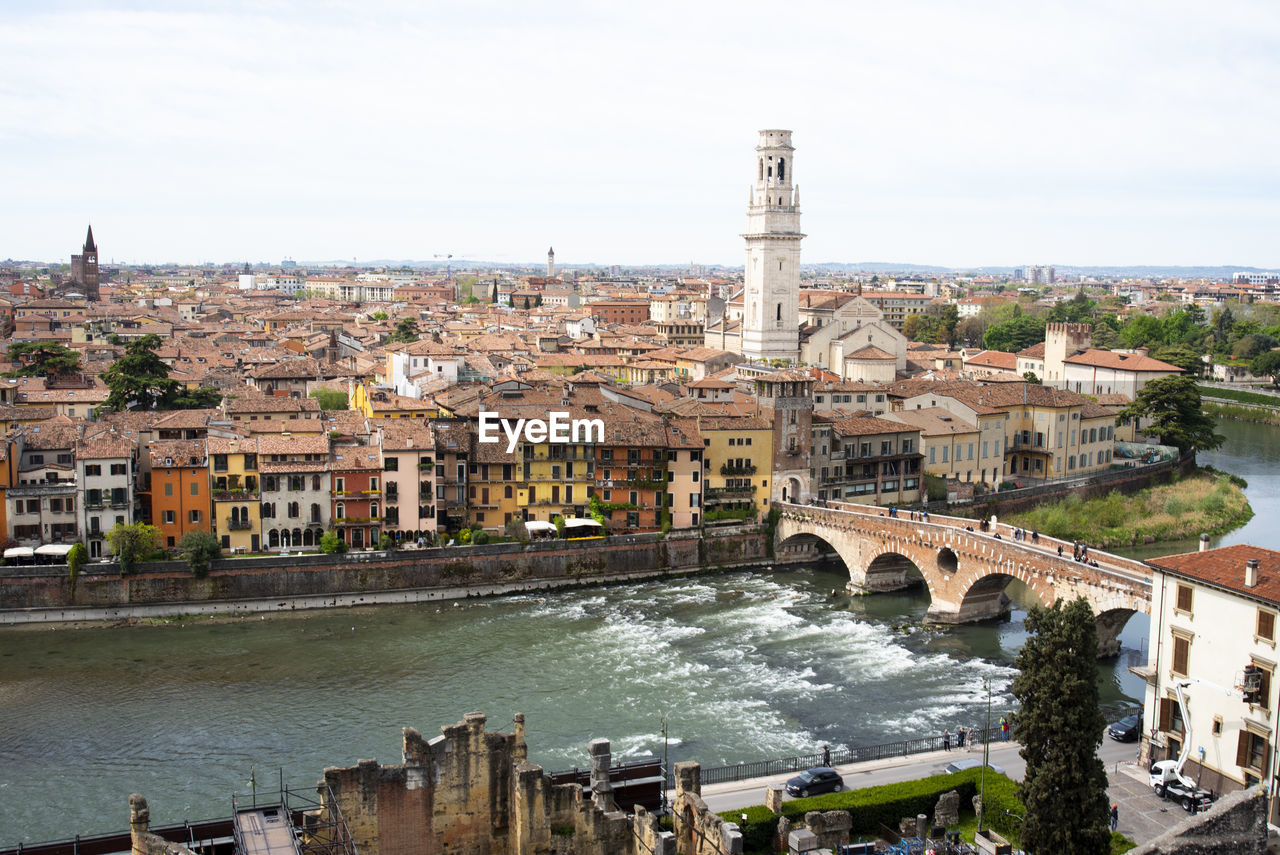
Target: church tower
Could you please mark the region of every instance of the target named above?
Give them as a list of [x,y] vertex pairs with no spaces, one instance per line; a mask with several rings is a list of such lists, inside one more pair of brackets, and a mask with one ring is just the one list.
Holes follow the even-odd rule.
[[99,277],[98,252],[90,225],[87,231],[87,235],[81,254],[72,254],[71,259],[71,279],[80,285],[88,301],[96,301],[100,300],[99,287]]
[[803,235],[800,231],[799,190],[791,184],[794,171],[791,130],[760,130],[754,183],[749,201],[746,240],[746,257],[742,333],[742,354],[751,359],[782,359],[798,362],[800,356],[798,315],[800,246]]
[[555,274],[554,248],[550,247],[547,254],[547,271],[546,275],[548,279],[554,278]]

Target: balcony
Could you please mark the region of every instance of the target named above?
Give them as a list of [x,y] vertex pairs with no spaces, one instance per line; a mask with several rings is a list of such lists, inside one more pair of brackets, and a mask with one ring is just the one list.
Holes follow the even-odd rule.
[[704,496],[707,501],[719,501],[734,500],[744,498],[752,498],[755,494],[755,488],[748,486],[746,487],[734,487],[714,488],[708,487],[704,489]]
[[720,474],[723,476],[750,476],[756,474],[757,469],[755,465],[749,464],[742,466],[732,466],[725,464],[720,467]]
[[1045,441],[1043,436],[1034,436],[1025,438],[1019,435],[1015,435],[1009,442],[1005,453],[1020,452],[1030,452],[1046,454],[1052,454]]
[[234,531],[251,530],[254,524],[249,520],[234,519],[227,522],[227,526],[228,530]]
[[254,490],[215,490],[212,494],[213,501],[258,501],[260,495],[258,491]]

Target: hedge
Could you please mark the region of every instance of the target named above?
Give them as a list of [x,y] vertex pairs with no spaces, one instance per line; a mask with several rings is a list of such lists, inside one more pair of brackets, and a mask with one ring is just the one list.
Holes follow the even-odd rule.
[[[975,769],[899,783],[791,800],[783,803],[782,814],[797,824],[808,811],[844,810],[850,813],[853,821],[851,834],[871,837],[879,834],[882,826],[897,830],[900,819],[925,814],[932,818],[939,797],[952,790],[959,791],[961,812],[971,812],[972,798],[978,794],[982,769]],[[762,805],[722,812],[720,816],[741,826],[746,852],[771,852],[774,847],[779,816]],[[1017,795],[1018,785],[1007,777],[987,769],[985,784],[988,826],[1002,832],[1015,830],[1015,822],[1003,812],[1008,809],[1020,817],[1025,811]]]
[[1200,385],[1197,388],[1203,398],[1229,400],[1272,408],[1280,408],[1280,397],[1235,389]]

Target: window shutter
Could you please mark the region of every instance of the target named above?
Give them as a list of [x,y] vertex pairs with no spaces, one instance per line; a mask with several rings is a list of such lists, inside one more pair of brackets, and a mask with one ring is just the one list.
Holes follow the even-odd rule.
[[1258,624],[1257,635],[1262,638],[1270,640],[1274,640],[1275,617],[1274,613],[1260,610],[1258,613]]
[[1236,765],[1247,769],[1249,751],[1250,733],[1246,730],[1241,730],[1239,733],[1236,758]]
[[1177,609],[1190,612],[1192,609],[1192,587],[1179,584],[1177,591]]
[[1173,641],[1174,647],[1172,669],[1174,673],[1184,675],[1188,673],[1188,661],[1189,643],[1186,639],[1175,637]]
[[1167,732],[1171,731],[1172,719],[1172,708],[1175,701],[1167,698],[1160,699],[1158,725],[1160,731]]

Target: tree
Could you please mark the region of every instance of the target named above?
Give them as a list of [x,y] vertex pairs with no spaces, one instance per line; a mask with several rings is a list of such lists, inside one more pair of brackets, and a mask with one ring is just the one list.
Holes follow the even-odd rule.
[[498,286],[497,282],[495,282],[492,289],[491,298],[491,303],[496,304],[499,302],[498,297]]
[[1050,322],[1087,323],[1091,323],[1097,306],[1095,302],[1087,297],[1081,288],[1071,300],[1059,303],[1050,311],[1048,318]]
[[88,552],[83,543],[78,542],[72,546],[67,555],[70,596],[74,599],[79,573],[88,558]]
[[106,535],[109,546],[119,564],[122,575],[135,572],[137,564],[159,548],[161,540],[160,532],[156,527],[143,523],[126,524],[118,522]]
[[1257,377],[1270,377],[1275,388],[1280,388],[1280,351],[1269,351],[1254,358],[1250,364],[1250,373]]
[[224,395],[220,389],[213,387],[200,387],[194,390],[179,389],[174,395],[163,402],[159,408],[176,410],[193,409],[206,409],[218,407]]
[[1013,683],[1013,693],[1020,705],[1014,731],[1027,766],[1019,793],[1027,812],[1021,827],[1021,845],[1030,852],[1070,852],[1076,855],[1106,855],[1110,850],[1109,809],[1106,771],[1097,754],[1106,722],[1098,706],[1096,621],[1088,602],[1079,597],[1064,606],[1060,600],[1050,608],[1032,607],[1024,622],[1029,635],[1015,663],[1019,672]]
[[1100,322],[1094,325],[1092,339],[1092,347],[1102,350],[1110,350],[1123,345],[1123,340],[1116,328],[1105,322]]
[[987,326],[986,321],[979,315],[975,315],[964,318],[958,322],[955,331],[955,341],[965,346],[975,347],[981,346]]
[[1132,316],[1121,331],[1121,335],[1126,345],[1131,348],[1146,347],[1163,343],[1164,328],[1161,320],[1149,314],[1137,314]]
[[119,412],[134,406],[139,409],[155,409],[160,403],[177,395],[181,385],[168,377],[169,368],[155,353],[161,342],[159,335],[147,334],[127,345],[124,355],[115,361],[101,376],[111,392],[102,406]]
[[1011,352],[1017,352],[1045,340],[1045,323],[1040,319],[1024,315],[1019,315],[1009,320],[989,326],[984,336],[984,344],[987,349]]
[[1226,438],[1215,433],[1216,421],[1203,412],[1200,394],[1192,377],[1181,375],[1171,375],[1148,382],[1137,394],[1136,399],[1118,414],[1118,419],[1150,419],[1150,423],[1142,431],[1158,435],[1161,444],[1175,446],[1183,453],[1219,448]]
[[377,311],[370,316],[372,320],[379,321],[384,321],[389,319],[389,315],[384,311]]
[[1253,333],[1240,338],[1231,346],[1231,353],[1235,358],[1244,359],[1251,359],[1270,350],[1280,344],[1274,337],[1261,333]]
[[222,553],[220,541],[214,534],[204,531],[189,531],[181,537],[178,543],[178,549],[181,556],[186,560],[193,575],[197,578],[204,578],[207,574],[212,560],[221,557]]
[[41,342],[16,342],[9,345],[7,355],[9,361],[20,366],[3,376],[10,377],[64,376],[73,374],[80,370],[81,366],[79,354],[59,343]]
[[320,540],[320,551],[324,554],[344,554],[348,549],[348,545],[334,530],[328,530],[323,533]]
[[1177,367],[1190,374],[1197,374],[1203,366],[1200,356],[1196,351],[1186,345],[1170,345],[1158,349],[1152,352],[1151,357]]
[[344,410],[348,408],[348,398],[347,393],[340,390],[333,389],[317,388],[310,393],[310,397],[317,399],[321,409],[325,411]]
[[1028,371],[1023,372],[1023,377],[1028,383],[1036,385],[1043,385],[1041,379],[1032,371]]
[[417,322],[411,318],[402,318],[397,322],[395,330],[389,335],[387,341],[392,342],[411,343],[419,340],[420,337]]

